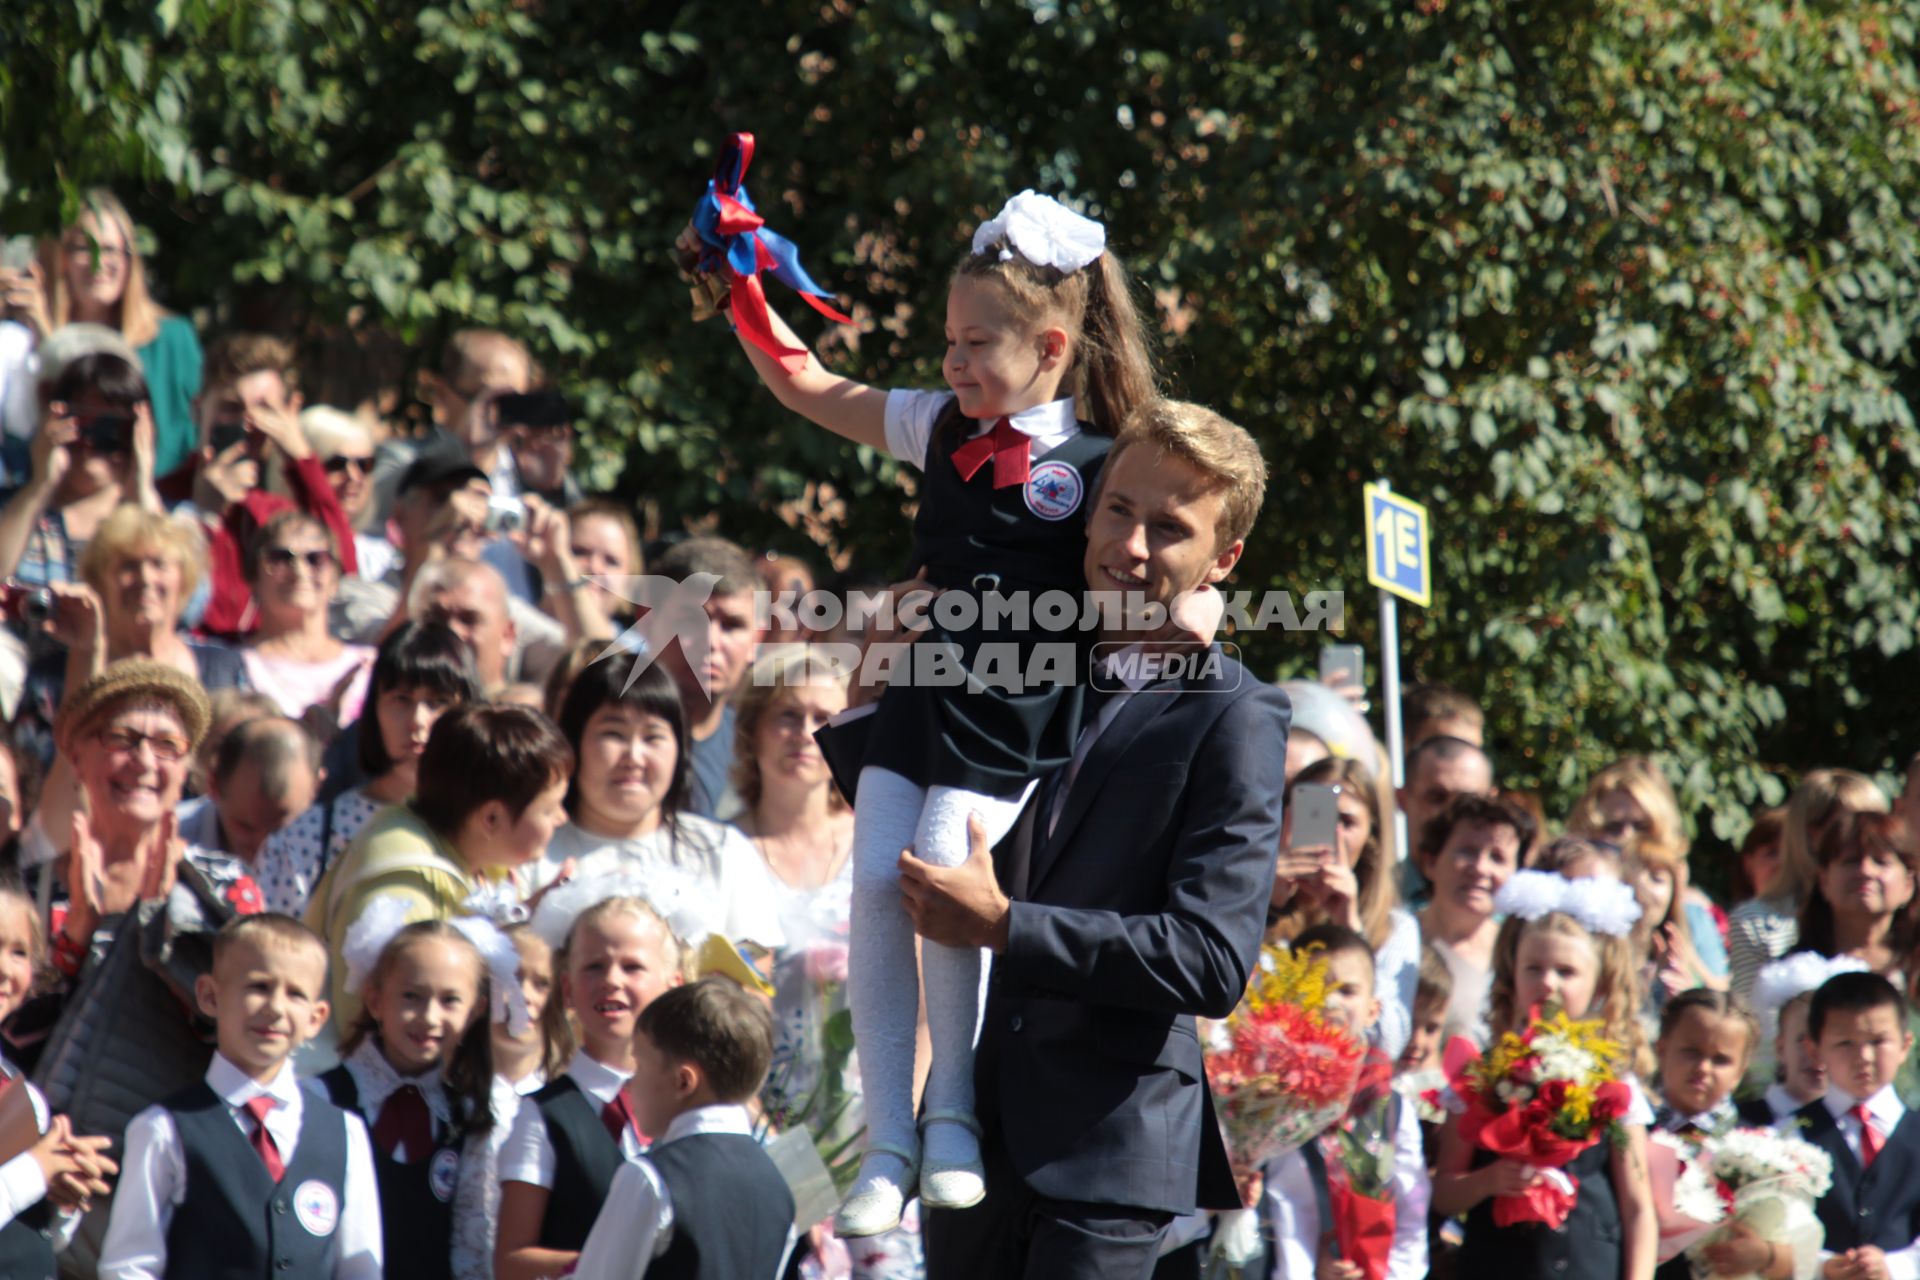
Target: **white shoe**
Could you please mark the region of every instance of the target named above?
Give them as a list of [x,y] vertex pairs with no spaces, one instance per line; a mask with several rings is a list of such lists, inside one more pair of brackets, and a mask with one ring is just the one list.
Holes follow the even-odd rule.
[[[868,1148],[867,1155],[885,1155],[894,1157],[905,1164],[905,1172],[899,1183],[881,1177],[875,1186],[865,1191],[850,1194],[835,1213],[833,1227],[835,1235],[842,1238],[855,1238],[879,1235],[899,1227],[906,1203],[913,1191],[917,1158],[916,1152],[889,1145],[875,1144]],[[865,1159],[856,1181],[865,1181]]]
[[[934,1209],[959,1210],[970,1208],[980,1203],[985,1198],[984,1165],[977,1153],[972,1160],[954,1163],[940,1162],[928,1159],[923,1163],[919,1183],[919,1194],[923,1206]],[[975,1117],[967,1111],[929,1111],[921,1117],[921,1129],[936,1123],[955,1123],[969,1130],[978,1142],[981,1137],[981,1129]]]

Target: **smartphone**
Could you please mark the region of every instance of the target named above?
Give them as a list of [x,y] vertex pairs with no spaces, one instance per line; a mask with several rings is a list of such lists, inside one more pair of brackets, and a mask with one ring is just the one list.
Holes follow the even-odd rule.
[[33,237],[28,236],[14,236],[6,239],[0,247],[0,270],[15,272],[25,272],[32,268],[35,257]]
[[243,419],[235,419],[213,423],[210,432],[210,443],[216,455],[226,452],[246,439],[248,430]]
[[566,426],[574,420],[574,411],[564,396],[552,391],[537,391],[529,393],[501,395],[494,401],[497,427],[504,429],[515,426],[546,428]]
[[92,453],[104,455],[131,452],[135,420],[132,416],[110,415],[76,416],[75,423],[80,439]]
[[1333,644],[1324,646],[1320,652],[1319,667],[1320,680],[1324,683],[1333,684],[1343,683],[1364,687],[1364,648],[1356,644]]
[[1293,789],[1289,848],[1334,847],[1339,817],[1338,802],[1343,787],[1329,784],[1298,784]]

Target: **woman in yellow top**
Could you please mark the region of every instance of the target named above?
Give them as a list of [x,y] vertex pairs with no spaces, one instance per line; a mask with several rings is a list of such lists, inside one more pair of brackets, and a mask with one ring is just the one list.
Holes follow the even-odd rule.
[[418,764],[414,798],[376,814],[319,882],[307,910],[307,923],[326,940],[330,956],[334,1027],[349,1027],[359,1012],[359,999],[347,989],[342,949],[349,929],[375,898],[392,897],[405,901],[408,922],[456,918],[472,892],[540,856],[552,834],[567,818],[563,803],[573,764],[573,750],[554,725],[538,712],[520,705],[478,703],[461,706],[438,719]]

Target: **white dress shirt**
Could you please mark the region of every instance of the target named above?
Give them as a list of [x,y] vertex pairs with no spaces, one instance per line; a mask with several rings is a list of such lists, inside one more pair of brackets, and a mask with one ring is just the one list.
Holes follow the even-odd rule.
[[1764,1095],[1764,1100],[1770,1109],[1776,1125],[1789,1120],[1806,1104],[1792,1094],[1784,1084],[1777,1081],[1769,1085]]
[[1720,1104],[1704,1112],[1693,1115],[1683,1115],[1671,1107],[1665,1107],[1659,1114],[1659,1127],[1665,1132],[1677,1135],[1682,1133],[1690,1127],[1710,1136],[1719,1132],[1723,1126],[1731,1126],[1739,1123],[1737,1109],[1730,1099],[1723,1099]]
[[[924,471],[934,425],[954,395],[949,391],[895,389],[888,392],[883,418],[887,452],[894,458]],[[1010,425],[1031,439],[1030,458],[1035,461],[1080,433],[1074,401],[1070,396],[1011,415]],[[989,433],[998,418],[973,422],[969,439]]]
[[[171,1113],[156,1104],[141,1112],[129,1123],[120,1177],[97,1272],[101,1280],[159,1280],[167,1271],[166,1239],[173,1214],[189,1193],[184,1152]],[[348,1113],[346,1120],[346,1169],[339,1223],[339,1253],[334,1280],[379,1280],[384,1270],[377,1182],[366,1128],[358,1117]],[[206,1071],[205,1082],[225,1103],[238,1129],[251,1140],[255,1125],[245,1103],[262,1095],[275,1101],[264,1125],[286,1164],[291,1165],[298,1145],[305,1095],[292,1068],[284,1063],[271,1081],[257,1082],[217,1052]]]
[[[47,1196],[48,1188],[44,1172],[30,1150],[21,1152],[0,1166],[0,1226],[4,1226]],[[65,1249],[77,1230],[81,1215],[57,1208],[51,1227],[53,1244],[56,1252]],[[21,1079],[19,1084],[26,1089],[40,1132],[45,1133],[53,1117],[43,1093],[30,1082]],[[12,1081],[19,1075],[11,1064],[0,1059],[0,1080]]]
[[[619,1169],[573,1271],[573,1280],[642,1280],[652,1260],[664,1253],[671,1243],[674,1217],[668,1190],[652,1162],[641,1156]],[[752,1124],[744,1106],[728,1104],[698,1107],[676,1116],[655,1146],[698,1134],[731,1134],[751,1136]],[[779,1266],[761,1280],[775,1280],[785,1272],[786,1257],[784,1253]],[[786,1254],[791,1252],[796,1233],[789,1227]]]
[[[551,1189],[555,1179],[555,1153],[540,1106],[529,1104],[518,1108],[512,1131],[498,1157],[498,1175],[500,1182],[514,1181]],[[584,1050],[576,1051],[565,1073],[580,1089],[597,1115],[613,1099],[631,1077],[588,1056]],[[645,1151],[631,1125],[622,1130],[620,1147],[623,1157],[631,1162]]]
[[[1395,1208],[1394,1236],[1388,1259],[1387,1280],[1422,1280],[1428,1274],[1428,1211],[1431,1194],[1417,1107],[1402,1102],[1394,1135],[1394,1171],[1390,1186]],[[1267,1165],[1263,1198],[1275,1241],[1273,1280],[1295,1280],[1316,1275],[1319,1244],[1323,1233],[1333,1229],[1320,1221],[1317,1199],[1305,1159],[1296,1151]]]
[[[1862,1122],[1850,1113],[1860,1100],[1843,1090],[1830,1085],[1823,1102],[1855,1160],[1860,1162],[1862,1155]],[[1872,1118],[1883,1147],[1890,1140],[1906,1110],[1889,1083],[1865,1101],[1867,1112]],[[1920,1239],[1900,1249],[1886,1251],[1885,1259],[1890,1280],[1920,1280]],[[1821,1266],[1836,1254],[1823,1248],[1817,1257]]]

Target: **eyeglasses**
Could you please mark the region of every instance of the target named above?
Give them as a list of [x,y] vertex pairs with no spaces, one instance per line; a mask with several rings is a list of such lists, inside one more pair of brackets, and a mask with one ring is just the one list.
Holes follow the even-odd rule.
[[137,755],[143,743],[149,748],[156,760],[163,762],[177,762],[185,757],[189,749],[188,744],[184,739],[170,734],[150,735],[127,729],[110,729],[102,732],[98,738],[109,750],[120,754]]
[[262,553],[262,562],[267,569],[277,572],[291,572],[296,563],[304,563],[312,574],[319,575],[334,559],[332,552],[318,549],[299,552],[287,547],[270,547]]
[[92,259],[96,252],[101,261],[129,261],[132,255],[128,249],[123,247],[98,245],[88,240],[78,240],[64,245],[65,251],[70,257]]
[[329,474],[338,474],[346,471],[350,468],[363,475],[371,469],[371,458],[348,455],[335,455],[325,459],[324,468]]

